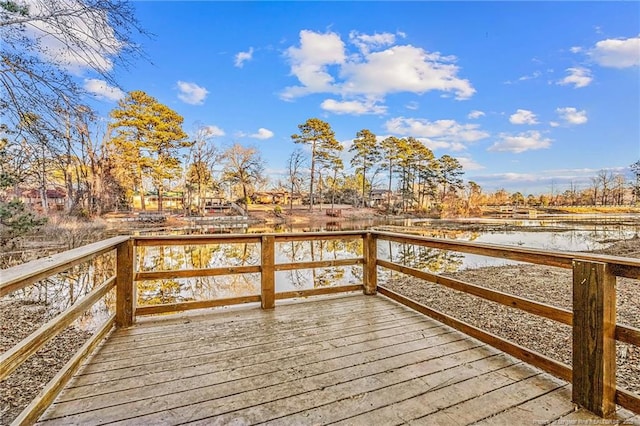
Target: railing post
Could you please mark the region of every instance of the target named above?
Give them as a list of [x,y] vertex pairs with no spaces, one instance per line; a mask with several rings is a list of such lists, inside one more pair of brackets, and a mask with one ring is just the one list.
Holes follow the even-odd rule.
[[134,272],[134,250],[133,239],[130,239],[117,246],[116,291],[116,327],[127,327],[133,325],[134,321],[135,299],[135,292],[133,276]]
[[377,259],[377,239],[375,235],[369,232],[364,235],[363,242],[363,255],[364,259],[363,272],[363,278],[364,294],[369,295],[375,295],[377,291],[377,267],[376,263]]
[[616,368],[615,326],[616,316],[616,277],[610,271],[606,263],[592,262],[573,260],[573,365],[572,396],[575,403],[602,417],[610,416],[615,412]]
[[261,305],[262,309],[273,309],[275,305],[275,236],[267,235],[262,237],[261,244]]

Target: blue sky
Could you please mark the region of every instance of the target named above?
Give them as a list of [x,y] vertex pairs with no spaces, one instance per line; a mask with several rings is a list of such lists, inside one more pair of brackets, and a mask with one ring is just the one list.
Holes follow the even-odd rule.
[[[366,128],[382,138],[390,135],[420,137],[437,157],[447,154],[458,158],[464,166],[466,179],[478,182],[486,192],[502,188],[527,194],[567,189],[571,181],[583,189],[601,168],[618,173],[640,158],[640,5],[636,2],[185,2],[142,1],[134,3],[140,24],[155,36],[139,40],[149,60],[136,60],[130,68],[115,70],[123,91],[143,90],[183,115],[187,132],[193,133],[198,126],[209,126],[215,144],[224,147],[236,142],[259,148],[273,181],[284,169],[289,154],[297,147],[289,138],[306,119],[316,116],[330,123],[338,139],[348,147],[357,131]],[[84,85],[96,94],[95,106],[106,116],[122,92],[85,76]]]

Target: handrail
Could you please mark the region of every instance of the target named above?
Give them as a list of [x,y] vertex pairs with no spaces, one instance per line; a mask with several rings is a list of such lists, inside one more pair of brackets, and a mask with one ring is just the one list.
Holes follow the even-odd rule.
[[119,244],[129,240],[130,236],[120,236],[100,241],[50,256],[43,258],[34,260],[24,264],[0,271],[0,297],[2,297],[52,275],[59,272],[66,270],[78,264],[86,261],[112,250]]
[[564,324],[571,325],[573,315],[571,311],[509,294],[484,287],[426,272],[387,261],[377,260],[378,265],[395,271],[409,275],[450,288],[510,307],[518,309],[532,314],[550,319]]
[[551,252],[543,249],[531,249],[515,246],[499,245],[495,244],[448,240],[379,231],[373,231],[379,240],[383,240],[403,243],[408,243],[440,249],[474,254],[544,265],[571,269],[573,260],[582,260],[592,262],[601,262],[611,265],[613,273],[617,276],[635,279],[640,279],[640,259],[627,258],[608,255],[555,251]]
[[509,354],[565,380],[570,381],[572,377],[572,371],[570,366],[547,357],[541,354],[518,345],[491,333],[487,332],[469,324],[424,305],[383,287],[379,288],[380,293],[409,307],[433,318],[470,336],[478,339]]
[[[133,272],[132,282],[153,280],[200,277],[253,273],[260,273],[263,281],[260,300],[265,308],[273,307],[276,300],[287,298],[346,292],[362,289],[362,285],[345,285],[321,289],[309,289],[275,293],[275,272],[326,267],[338,267],[366,264],[366,257],[355,258],[281,263],[275,263],[275,256],[270,267],[264,268],[274,254],[274,244],[297,241],[366,239],[367,231],[340,231],[336,232],[308,232],[286,233],[189,235],[183,236],[131,236],[134,247],[174,246],[219,244],[260,244],[261,252],[268,257],[261,260],[260,265],[225,266],[225,267]],[[136,315],[147,315],[251,302],[256,301],[254,296],[242,296],[232,298],[181,302],[137,307],[130,303],[124,305],[119,301],[120,311],[127,310],[131,313],[123,320],[123,324],[132,324]],[[375,269],[375,262],[371,263]]]
[[47,384],[44,389],[40,392],[39,397],[33,400],[12,423],[16,425],[30,424],[34,424],[54,400],[67,383],[78,370],[84,361],[95,349],[110,332],[115,324],[115,313],[109,317],[109,318],[83,345],[75,354]]

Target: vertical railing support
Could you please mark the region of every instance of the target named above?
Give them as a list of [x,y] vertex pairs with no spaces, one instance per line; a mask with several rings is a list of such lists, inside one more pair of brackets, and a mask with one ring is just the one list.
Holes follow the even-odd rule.
[[616,312],[616,278],[605,263],[581,261],[573,260],[573,365],[572,394],[575,403],[602,417],[610,416],[615,412],[616,364],[615,330]]
[[364,235],[363,242],[363,251],[364,263],[363,267],[364,271],[363,276],[363,280],[364,294],[369,295],[375,295],[377,291],[377,267],[376,263],[377,259],[377,239],[375,235],[369,232]]
[[275,237],[271,235],[264,235],[261,240],[261,305],[262,309],[273,309],[275,305]]
[[133,276],[134,276],[134,251],[133,238],[118,245],[116,251],[117,262],[116,291],[116,327],[128,327],[134,324],[135,298],[135,292]]

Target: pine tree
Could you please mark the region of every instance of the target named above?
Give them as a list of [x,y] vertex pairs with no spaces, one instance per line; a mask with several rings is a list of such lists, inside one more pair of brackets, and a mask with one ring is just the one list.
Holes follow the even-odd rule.
[[301,133],[290,136],[295,143],[310,145],[311,149],[311,168],[310,173],[311,177],[310,184],[310,202],[309,209],[311,210],[313,206],[314,196],[314,181],[316,169],[316,163],[337,155],[336,153],[343,150],[342,145],[335,139],[335,135],[329,124],[317,118],[310,118],[303,124],[297,125]]
[[[381,155],[377,145],[376,135],[367,129],[363,129],[358,132],[349,151],[355,153],[351,161],[351,165],[356,167],[356,173],[362,173],[363,178],[362,187],[362,197],[363,205],[368,198],[366,195],[367,175],[367,171],[371,170],[381,159]],[[371,188],[374,182],[369,182],[369,187]]]
[[111,112],[111,116],[114,121],[111,126],[115,133],[109,142],[111,154],[116,160],[117,169],[116,173],[123,186],[133,188],[141,194],[141,208],[145,211],[145,203],[143,181],[145,177],[149,177],[158,193],[158,210],[162,212],[162,204],[165,180],[176,176],[180,170],[180,161],[178,157],[178,149],[191,146],[191,142],[186,141],[187,135],[182,128],[183,118],[177,113],[165,105],[161,104],[154,98],[141,91],[133,91],[118,103],[118,107]]

